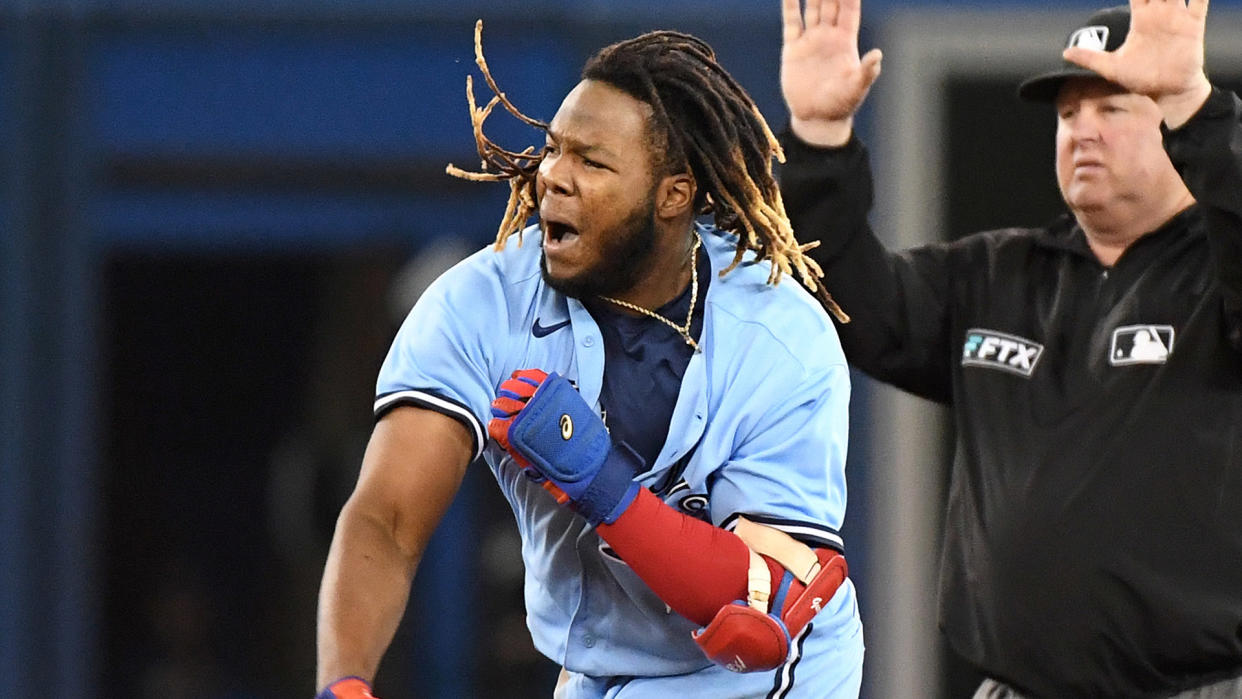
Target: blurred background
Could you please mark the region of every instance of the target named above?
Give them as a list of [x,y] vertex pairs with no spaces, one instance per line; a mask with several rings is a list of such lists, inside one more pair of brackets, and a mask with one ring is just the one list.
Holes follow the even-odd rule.
[[[313,696],[315,597],[336,514],[351,490],[370,428],[375,375],[398,324],[430,278],[493,238],[508,191],[503,185],[466,183],[444,175],[444,165],[476,166],[464,89],[473,65],[473,23],[485,19],[484,44],[493,74],[519,109],[549,120],[589,54],[606,44],[654,28],[676,28],[706,38],[779,131],[787,119],[778,93],[779,3],[775,0],[528,0],[522,4],[463,0],[0,0],[0,675],[0,696],[254,698]],[[889,243],[910,244],[1003,225],[1043,224],[1061,209],[1052,178],[1052,113],[1012,97],[1019,77],[1055,63],[1063,37],[1095,4],[867,0],[862,43],[886,50],[884,73],[857,125],[872,149],[879,190],[874,222]],[[943,650],[935,629],[934,582],[948,430],[941,411],[856,377],[846,540],[869,639],[865,697],[967,697],[978,678]],[[382,667],[376,690],[384,697],[548,697],[557,669],[533,651],[523,622],[519,547],[510,514],[485,467],[475,464],[422,566],[407,617]],[[1224,84],[1242,84],[1240,0],[1216,0],[1210,20],[1209,65]],[[487,124],[491,137],[518,150],[543,136],[498,113]]]

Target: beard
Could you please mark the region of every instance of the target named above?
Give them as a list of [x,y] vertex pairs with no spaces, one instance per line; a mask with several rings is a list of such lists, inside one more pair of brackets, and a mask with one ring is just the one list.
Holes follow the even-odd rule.
[[638,207],[615,228],[604,232],[598,245],[595,260],[590,266],[572,277],[556,279],[549,275],[545,258],[541,257],[541,271],[544,282],[554,290],[567,296],[581,300],[599,296],[617,296],[634,288],[647,270],[649,260],[654,251],[657,234],[655,222],[655,199],[653,191],[644,204]]

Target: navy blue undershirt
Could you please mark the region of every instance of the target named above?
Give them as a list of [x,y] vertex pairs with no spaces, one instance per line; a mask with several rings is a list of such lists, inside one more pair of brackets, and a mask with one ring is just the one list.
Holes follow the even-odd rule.
[[[675,329],[653,318],[631,314],[606,301],[592,299],[584,304],[600,328],[605,350],[605,365],[600,401],[613,442],[625,442],[643,458],[648,467],[655,461],[667,438],[669,425],[685,370],[694,351]],[[691,325],[691,336],[698,340],[701,334],[704,302],[711,274],[706,252],[698,252],[698,299]],[[691,284],[679,296],[655,311],[678,325],[684,323],[689,308]]]

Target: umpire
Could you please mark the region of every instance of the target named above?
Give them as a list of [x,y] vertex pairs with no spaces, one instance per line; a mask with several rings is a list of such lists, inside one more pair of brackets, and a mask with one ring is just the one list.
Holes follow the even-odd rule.
[[997,230],[898,252],[886,251],[865,222],[873,191],[865,150],[852,134],[852,117],[879,72],[879,52],[857,55],[857,0],[810,1],[803,16],[795,0],[786,0],[782,85],[792,118],[781,188],[799,238],[822,240],[815,254],[842,305],[855,319],[839,329],[848,360],[878,379],[951,407],[957,431],[940,580],[940,625],[952,647],[986,676],[977,698],[1040,697],[1242,697],[1242,441],[1242,101],[1209,83],[1203,70],[1207,0],[1140,0],[1098,12],[1070,34],[1061,68],[1023,82],[1019,95],[1056,108],[1056,178],[1070,213],[1046,228]]

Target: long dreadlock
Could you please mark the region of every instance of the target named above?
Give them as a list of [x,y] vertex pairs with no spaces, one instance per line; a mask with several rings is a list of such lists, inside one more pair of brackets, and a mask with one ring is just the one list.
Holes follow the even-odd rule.
[[[739,236],[733,261],[720,275],[726,274],[743,261],[746,251],[753,251],[758,259],[772,262],[768,283],[776,286],[784,274],[794,274],[842,324],[850,321],[823,285],[820,265],[804,254],[819,243],[801,244],[796,240],[772,171],[772,157],[784,162],[783,151],[751,97],[719,64],[710,46],[694,36],[671,31],[656,31],[607,46],[586,62],[581,78],[607,83],[652,106],[654,135],[665,142],[653,152],[662,154],[665,174],[689,170],[700,186],[695,201],[699,215],[712,214],[717,227]],[[543,153],[532,146],[518,153],[501,148],[483,133],[482,124],[498,104],[524,123],[546,131],[548,124],[522,114],[497,86],[483,57],[480,19],[475,26],[475,60],[494,95],[482,108],[475,102],[472,79],[467,76],[467,99],[482,172],[469,172],[449,164],[448,174],[474,181],[507,181],[512,189],[494,244],[500,250],[515,232],[521,245],[524,224],[535,211],[535,178]]]

